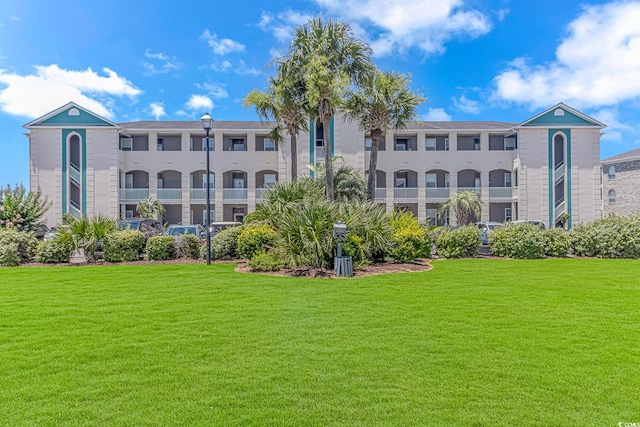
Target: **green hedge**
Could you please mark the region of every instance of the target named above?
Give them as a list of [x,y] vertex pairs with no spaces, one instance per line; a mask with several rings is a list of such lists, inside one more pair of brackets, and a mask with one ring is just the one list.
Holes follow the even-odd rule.
[[495,228],[489,235],[489,245],[493,254],[497,256],[521,259],[530,259],[541,258],[545,253],[545,238],[544,231],[539,226],[529,223],[506,223],[504,226]]
[[481,244],[480,237],[481,233],[480,229],[474,225],[468,225],[456,229],[444,228],[438,231],[435,241],[437,255],[448,258],[475,257]]
[[198,259],[200,256],[200,241],[197,236],[190,234],[184,234],[175,236],[174,246],[175,244],[175,254],[177,258],[185,258]]
[[276,237],[276,231],[273,226],[266,224],[254,224],[247,226],[239,233],[237,240],[237,252],[239,256],[244,259],[252,259],[255,255],[266,251],[268,247],[272,245]]
[[[223,230],[214,235],[211,239],[211,259],[216,260],[230,260],[238,258],[237,248],[238,246],[238,237],[245,227],[241,226],[236,227],[231,227]],[[201,245],[201,257],[206,260],[206,244]]]
[[569,234],[565,230],[557,228],[558,229],[548,229],[543,232],[544,238],[544,255],[552,257],[566,257],[570,250],[570,241]]
[[170,260],[176,258],[175,243],[175,238],[172,236],[153,236],[148,239],[146,246],[146,251],[148,259],[152,261]]
[[265,272],[274,271],[278,271],[283,267],[283,263],[274,255],[270,253],[261,253],[254,256],[249,262],[249,266],[252,271]]
[[395,212],[390,220],[391,234],[391,243],[387,252],[388,256],[392,261],[402,263],[424,256],[428,249],[430,250],[431,241],[426,230],[421,227],[416,217],[408,212]]
[[15,266],[32,260],[35,256],[37,245],[37,241],[33,234],[21,231],[17,231],[13,228],[7,229],[0,229],[0,265],[7,266]]
[[69,244],[55,240],[46,240],[48,241],[43,241],[38,244],[36,252],[36,261],[40,263],[45,263],[49,264],[54,263],[68,263],[70,259],[73,249]]
[[611,215],[587,224],[575,226],[570,234],[572,252],[578,256],[583,256],[605,258],[640,258],[640,213],[630,216]]
[[103,259],[108,262],[127,262],[136,261],[140,259],[143,253],[145,246],[145,236],[141,231],[128,229],[127,230],[117,231],[106,236],[104,243],[104,250]]

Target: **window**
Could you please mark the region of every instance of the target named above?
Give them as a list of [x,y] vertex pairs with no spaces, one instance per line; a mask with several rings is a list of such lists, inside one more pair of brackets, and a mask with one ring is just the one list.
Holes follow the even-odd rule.
[[264,177],[264,187],[266,188],[270,188],[276,185],[276,174],[265,174]]
[[[203,218],[202,223],[206,225],[207,223],[207,209],[203,210]],[[215,210],[211,210],[210,212],[210,216],[211,222],[214,222],[215,220]]]
[[[210,137],[209,140],[209,145],[210,143],[209,150],[210,151],[214,151],[215,145],[215,139],[212,137]],[[202,151],[207,151],[207,138],[205,137],[206,138],[202,138]]]
[[132,151],[132,148],[133,142],[132,138],[121,138],[120,141],[121,144],[120,149],[123,151]]
[[370,137],[366,137],[364,143],[365,141],[365,151],[371,151],[372,147],[372,139]]
[[615,175],[616,171],[615,170],[615,166],[611,165],[608,169],[608,178],[611,179],[615,179]]
[[608,191],[609,201],[611,203],[615,203],[616,201],[616,194],[615,190],[612,189]]
[[[211,189],[215,189],[215,174],[211,173],[209,175],[209,181],[210,187]],[[202,188],[205,189],[207,188],[207,178],[206,174],[203,174],[203,179]]]
[[128,189],[133,189],[133,174],[129,173],[128,173],[126,174],[125,175],[125,188]]
[[436,138],[426,138],[425,141],[426,143],[426,147],[425,147],[427,151],[435,151],[436,149]]
[[264,151],[276,151],[276,147],[274,141],[268,138],[265,138],[264,141]]
[[514,138],[504,138],[504,150],[510,151],[511,150],[515,150],[516,143],[516,139]]
[[232,138],[232,143],[233,151],[246,151],[245,139],[241,138]]
[[480,142],[480,138],[475,138],[473,139],[474,143],[474,151],[480,151],[481,149]]
[[396,188],[406,188],[407,186],[407,182],[406,177],[397,177],[396,180]]
[[512,208],[505,208],[505,221],[512,221]]
[[436,188],[437,186],[437,174],[433,173],[427,173],[426,176],[426,187],[429,188]]
[[164,151],[164,139],[162,138],[158,138],[157,141],[157,151]]
[[504,186],[508,188],[512,187],[511,173],[507,172],[505,173],[504,174]]
[[408,148],[408,139],[396,139],[395,150],[398,151],[406,151]]
[[445,141],[445,151],[449,151],[449,138],[445,138],[444,143]]

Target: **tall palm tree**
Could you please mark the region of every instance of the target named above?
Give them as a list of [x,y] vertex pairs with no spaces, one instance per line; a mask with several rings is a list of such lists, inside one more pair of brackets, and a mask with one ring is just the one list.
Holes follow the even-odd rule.
[[375,186],[377,166],[377,158],[380,145],[389,131],[405,129],[408,123],[416,118],[416,107],[425,100],[422,96],[414,93],[409,88],[409,76],[394,72],[385,72],[378,71],[365,76],[355,90],[349,91],[345,102],[342,107],[347,119],[358,121],[361,129],[371,137],[371,150],[367,188],[367,198],[373,201],[375,197]]
[[315,109],[324,129],[325,159],[327,197],[329,201],[334,201],[333,172],[331,158],[331,140],[330,127],[331,119],[340,103],[342,93],[353,84],[361,81],[365,75],[373,72],[375,68],[371,60],[372,50],[365,42],[354,37],[349,24],[333,20],[323,21],[319,16],[300,28],[296,28],[294,40],[291,42],[288,54],[279,60],[279,69],[283,76],[294,81],[298,79],[302,81],[305,96],[309,105]]
[[276,120],[276,127],[270,132],[269,137],[277,144],[281,146],[283,139],[283,129],[289,136],[292,161],[291,166],[291,179],[295,180],[297,176],[297,137],[300,131],[308,131],[308,109],[304,101],[304,92],[299,88],[300,81],[296,82],[290,79],[286,80],[281,76],[277,78],[270,78],[267,90],[263,92],[253,89],[244,99],[242,104],[246,107],[254,106],[261,120]]
[[442,217],[448,209],[453,214],[456,219],[456,224],[460,226],[465,225],[469,223],[469,217],[472,215],[478,218],[481,214],[483,204],[477,192],[473,191],[463,191],[458,193],[448,200],[440,205],[438,212]]

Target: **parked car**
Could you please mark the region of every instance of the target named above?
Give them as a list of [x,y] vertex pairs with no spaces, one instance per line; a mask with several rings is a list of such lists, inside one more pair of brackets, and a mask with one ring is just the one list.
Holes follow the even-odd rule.
[[242,224],[242,222],[212,222],[211,225],[210,230],[211,232],[211,236],[213,236],[219,232],[227,228],[239,226],[243,225]]
[[43,237],[43,240],[47,241],[55,238],[57,234],[57,229],[54,227],[52,227],[46,231]]
[[157,220],[153,219],[137,218],[132,219],[127,219],[119,221],[117,226],[118,230],[126,230],[128,229],[141,231],[145,236],[145,241],[150,237],[155,236],[162,235],[162,224]]
[[483,245],[487,245],[489,236],[494,229],[499,227],[503,225],[502,223],[498,222],[476,222],[476,224],[480,230],[481,234],[480,238]]
[[197,224],[195,225],[174,225],[169,227],[165,233],[165,235],[170,236],[178,236],[186,234],[196,235],[203,242],[206,238],[206,231],[202,225]]
[[547,227],[545,222],[540,220],[517,220],[512,222],[515,224],[518,223],[531,223],[531,224],[539,226],[542,229],[546,229]]

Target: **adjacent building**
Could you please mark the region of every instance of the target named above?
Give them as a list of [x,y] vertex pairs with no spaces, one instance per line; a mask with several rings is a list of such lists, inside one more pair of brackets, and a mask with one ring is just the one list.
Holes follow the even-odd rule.
[[[74,103],[70,103],[25,125],[29,132],[31,189],[40,188],[53,204],[45,219],[49,225],[60,222],[63,214],[93,216],[100,213],[123,218],[137,216],[136,203],[147,196],[153,196],[165,205],[165,222],[204,224],[206,216],[206,174],[210,172],[212,217],[217,221],[240,221],[259,204],[264,194],[275,182],[289,180],[292,160],[288,140],[278,147],[268,136],[274,123],[254,121],[216,121],[210,134],[209,147],[200,121],[145,121],[114,123]],[[601,216],[601,188],[600,139],[604,124],[564,104],[560,103],[520,123],[484,121],[415,122],[402,132],[389,133],[380,148],[376,178],[376,200],[388,210],[403,209],[413,212],[420,220],[438,224],[449,220],[436,215],[438,206],[460,191],[477,191],[484,205],[480,220],[499,222],[518,219],[538,219],[554,225],[567,212],[571,223],[590,221]],[[310,122],[310,132],[298,135],[298,172],[304,175],[313,175],[311,166],[324,159],[324,150],[329,149],[334,157],[366,173],[369,163],[370,141],[355,122],[348,122],[338,114],[326,130],[318,123]],[[210,151],[210,171],[205,168],[207,146]],[[326,131],[331,134],[331,147],[324,145]]]
[[602,161],[602,166],[603,210],[605,214],[613,213],[627,215],[640,212],[640,149],[636,149],[631,151],[610,157]]

